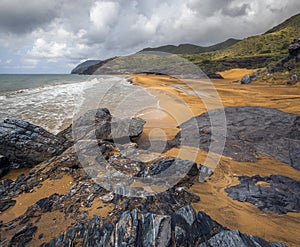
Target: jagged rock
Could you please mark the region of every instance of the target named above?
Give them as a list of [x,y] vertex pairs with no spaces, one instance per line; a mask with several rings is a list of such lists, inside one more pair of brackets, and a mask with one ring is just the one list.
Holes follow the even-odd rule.
[[34,227],[32,223],[28,223],[30,224],[26,225],[20,229],[20,230],[15,233],[11,240],[9,244],[9,246],[26,246],[24,245],[32,240],[32,238],[33,234],[37,231],[37,227],[35,225]]
[[174,235],[176,246],[195,246],[200,243],[204,241],[223,229],[223,227],[211,219],[209,216],[202,212],[196,213],[192,207],[189,204],[188,206],[181,208],[172,215],[172,230],[174,230]]
[[115,229],[114,238],[114,246],[136,246],[137,233],[138,227],[138,211],[136,210],[131,210],[133,211],[128,211],[123,213],[120,218],[116,225]]
[[278,175],[272,175],[268,177],[261,177],[257,175],[253,177],[239,177],[241,184],[224,189],[232,199],[251,203],[256,206],[262,210],[267,211],[272,211],[276,213],[283,214],[290,212],[300,212],[300,182],[284,176]]
[[287,247],[284,244],[275,242],[274,243],[270,243],[260,238],[253,236],[245,234],[240,233],[237,229],[232,231],[226,230],[227,231],[222,231],[214,236],[204,243],[202,243],[197,247]]
[[[299,154],[300,142],[300,116],[283,112],[277,109],[252,106],[246,106],[244,107],[227,107],[223,109],[213,110],[192,119],[180,125],[181,130],[173,140],[169,142],[171,146],[176,146],[182,143],[187,146],[191,146],[198,147],[206,151],[208,151],[212,141],[211,138],[211,124],[210,119],[218,119],[223,110],[226,116],[227,132],[226,141],[223,154],[232,158],[238,161],[248,161],[253,162],[257,160],[257,155],[267,155],[277,160],[288,164],[296,169],[300,170]],[[222,137],[219,130],[222,130],[224,123],[213,123],[216,135]]]
[[57,136],[63,138],[67,140],[71,143],[73,144],[72,126],[72,123],[70,126],[63,130],[58,133]]
[[162,247],[169,246],[169,245],[171,241],[171,217],[166,215],[156,215],[148,213],[144,215],[143,214],[139,222],[138,236],[139,236],[138,240],[137,241],[139,246],[143,247],[154,246]]
[[1,199],[0,202],[0,212],[4,212],[6,210],[10,207],[15,205],[16,203],[16,201],[15,200],[5,199]]
[[161,160],[150,165],[148,169],[140,173],[140,176],[146,177],[157,176],[162,177],[164,181],[168,181],[164,178],[168,177],[169,178],[171,177],[175,179],[178,178],[178,183],[176,184],[183,184],[187,185],[193,181],[194,177],[196,177],[197,176],[199,172],[196,163],[188,160],[184,160],[167,157]]
[[199,173],[198,182],[202,183],[213,174],[213,171],[208,167],[204,165],[200,165],[199,169]]
[[241,84],[247,84],[251,83],[251,79],[249,74],[245,75],[241,80]]
[[255,80],[261,73],[262,72],[258,71],[250,75],[248,74],[244,76],[241,80],[241,84],[249,84]]
[[283,247],[286,245],[276,242],[270,243],[260,238],[249,235],[243,234],[236,230],[230,231],[220,225],[203,212],[196,214],[190,205],[170,215],[163,215],[147,213],[143,214],[137,210],[128,211],[124,212],[114,223],[108,224],[101,220],[99,216],[94,215],[93,219],[87,219],[83,222],[72,226],[66,231],[59,236],[55,238],[49,243],[41,246],[73,246],[80,243],[84,246],[145,246],[149,247],[154,246],[191,246],[208,247],[212,246],[237,247],[259,246],[264,247]]
[[0,154],[5,155],[11,163],[15,163],[22,166],[29,167],[33,166],[56,155],[60,154],[71,145],[70,142],[63,138],[54,135],[48,132],[42,128],[37,126],[21,120],[11,119],[7,119],[3,120],[0,120]]
[[0,178],[6,174],[9,170],[10,164],[8,160],[5,156],[1,155],[0,156]]

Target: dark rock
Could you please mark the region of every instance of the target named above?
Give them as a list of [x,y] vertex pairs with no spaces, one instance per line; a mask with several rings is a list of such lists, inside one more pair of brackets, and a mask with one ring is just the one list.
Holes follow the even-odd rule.
[[63,138],[58,137],[37,126],[21,120],[11,119],[6,119],[4,120],[0,120],[0,154],[5,155],[11,163],[16,163],[22,166],[28,167],[33,166],[56,155],[60,154],[66,149],[70,146],[70,142]]
[[5,156],[1,155],[0,156],[0,178],[6,174],[9,170],[10,164],[8,160]]
[[[243,107],[228,107],[224,108],[226,118],[227,132],[226,141],[223,154],[232,158],[238,161],[248,161],[253,162],[257,160],[257,155],[267,155],[277,160],[288,164],[296,169],[300,170],[300,164],[298,159],[300,143],[300,117],[293,114],[283,112],[279,110],[270,108],[249,106]],[[217,109],[201,115],[186,122],[180,125],[181,130],[171,143],[176,146],[182,143],[187,146],[191,146],[198,147],[208,152],[211,143],[216,139],[225,137],[221,135],[224,123],[214,123],[215,134],[215,138],[211,141],[211,123],[210,119],[215,119],[222,114],[223,109]]]
[[121,216],[119,220],[116,224],[114,236],[114,242],[115,240],[114,246],[136,246],[137,235],[138,227],[138,210],[134,210],[130,212],[124,212]]
[[294,39],[292,43],[290,44],[288,48],[289,54],[295,57],[297,57],[300,53],[300,40],[298,39]]
[[214,79],[224,79],[220,74],[213,72],[208,72],[205,74],[209,77],[207,78]]
[[241,80],[241,84],[249,84],[255,80],[261,73],[262,72],[258,71],[250,75],[248,74],[244,76]]
[[241,84],[250,84],[251,83],[251,79],[249,74],[245,75],[241,80]]
[[15,200],[5,199],[1,199],[0,202],[0,212],[3,212],[12,206],[13,206],[17,203],[16,202]]
[[167,157],[161,160],[150,165],[148,169],[142,173],[141,172],[141,176],[148,177],[159,175],[165,178],[173,176],[174,178],[179,177],[183,176],[181,175],[186,175],[186,176],[180,179],[180,183],[187,183],[189,179],[190,180],[193,180],[194,177],[198,175],[198,171],[196,163],[188,160],[184,160],[172,158]]
[[247,246],[285,247],[280,243],[269,243],[262,239],[249,235],[243,234],[237,231],[230,231],[220,225],[203,212],[196,214],[192,207],[189,205],[169,215],[163,214],[142,213],[138,210],[126,211],[114,222],[109,224],[101,220],[99,216],[94,215],[92,219],[85,218],[83,222],[71,226],[59,236],[55,238],[49,243],[41,246],[75,246],[79,244],[83,246],[143,246],[199,246],[203,247],[208,246],[227,246],[234,247]]
[[253,177],[239,177],[241,184],[224,189],[232,199],[251,203],[256,206],[260,209],[264,211],[272,211],[276,213],[283,214],[290,212],[300,212],[300,181],[297,181],[290,178],[279,175],[272,175],[269,177],[261,177],[257,175]]
[[76,131],[76,140],[89,139],[95,138],[99,140],[106,140],[123,143],[130,142],[131,138],[137,137],[142,133],[145,122],[143,119],[137,118],[120,119],[114,118],[113,120],[108,108],[100,108],[102,109],[91,110],[81,116],[74,122],[74,126]]
[[24,245],[32,240],[32,238],[33,234],[37,231],[37,227],[31,223],[27,225],[26,225],[16,232],[12,238],[9,244],[9,246],[26,246]]
[[72,126],[71,124],[70,126],[63,130],[59,132],[56,136],[62,138],[66,139],[67,140],[72,144],[73,144]]
[[245,234],[240,233],[237,229],[232,231],[226,230],[227,231],[222,231],[214,236],[204,243],[202,243],[197,247],[276,247],[274,246],[282,247],[286,247],[284,244],[280,243],[270,243],[260,238]]
[[200,165],[199,169],[199,173],[198,182],[202,183],[213,174],[213,171],[211,169],[204,165]]
[[20,174],[17,178],[15,182],[15,183],[19,184],[18,183],[22,182],[26,179],[26,175],[24,174]]
[[139,223],[138,237],[139,237],[137,241],[138,242],[138,246],[144,247],[153,246],[161,246],[159,247],[169,246],[171,242],[171,217],[166,215],[156,215],[148,213],[146,214],[141,216]]

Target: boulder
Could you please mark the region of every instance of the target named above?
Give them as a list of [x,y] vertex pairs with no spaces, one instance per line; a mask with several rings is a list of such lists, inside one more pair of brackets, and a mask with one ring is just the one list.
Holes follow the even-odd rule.
[[111,114],[107,108],[101,108],[94,110],[90,110],[84,114],[74,121],[74,127],[73,131],[76,131],[75,136],[76,140],[89,139],[95,138],[99,140],[105,140],[123,143],[130,142],[132,138],[137,137],[142,133],[143,127],[146,123],[143,119],[139,118],[123,118],[125,119],[112,118]]
[[251,79],[249,74],[248,74],[244,76],[243,77],[241,80],[241,84],[250,84],[251,83]]
[[199,173],[198,182],[202,183],[213,174],[213,171],[208,167],[204,165],[200,165],[199,169]]
[[68,148],[71,144],[69,141],[61,137],[56,136],[48,132],[42,128],[25,121],[13,119],[5,119],[0,121],[0,154],[6,156],[8,160],[12,163],[22,166],[27,167],[31,167],[61,153]]

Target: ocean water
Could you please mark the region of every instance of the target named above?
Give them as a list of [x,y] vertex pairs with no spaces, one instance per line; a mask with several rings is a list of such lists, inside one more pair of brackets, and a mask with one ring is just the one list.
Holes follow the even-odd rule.
[[143,88],[136,85],[131,84],[128,78],[120,76],[96,76],[74,75],[0,75],[0,118],[15,118],[24,120],[40,126],[55,134],[69,125],[72,121],[74,114],[83,113],[88,110],[103,107],[108,108],[113,116],[118,117],[140,116],[147,108],[153,108],[158,107],[158,100]]

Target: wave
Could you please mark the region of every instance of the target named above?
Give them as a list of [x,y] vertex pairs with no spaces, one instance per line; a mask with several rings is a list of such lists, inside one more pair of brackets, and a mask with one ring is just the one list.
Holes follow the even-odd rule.
[[[157,100],[144,89],[132,84],[128,78],[115,76],[104,76],[96,78],[89,78],[90,80],[72,83],[55,85],[47,85],[31,89],[24,89],[8,93],[0,96],[0,118],[13,118],[22,119],[38,125],[55,134],[57,133],[72,123],[72,119],[75,112],[102,107],[107,107],[115,117],[126,117],[132,115],[149,106],[157,105]],[[83,108],[85,104],[88,108]]]

